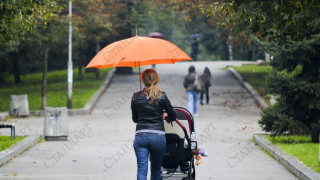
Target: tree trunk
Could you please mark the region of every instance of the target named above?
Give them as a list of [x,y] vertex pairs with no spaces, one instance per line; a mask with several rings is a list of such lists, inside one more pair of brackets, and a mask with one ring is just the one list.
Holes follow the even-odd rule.
[[100,77],[100,69],[96,68],[96,79],[99,79]]
[[312,138],[311,136],[312,140],[311,138],[312,143],[319,143],[319,134],[320,136],[319,131],[316,131],[312,133]]
[[245,60],[245,53],[243,52],[245,52],[244,48],[244,44],[242,42],[240,45],[240,54],[241,60]]
[[78,79],[80,82],[83,78],[82,65],[82,63],[83,59],[82,61],[83,57],[82,49],[80,46],[79,51],[79,60],[78,64],[79,62],[78,67]]
[[228,60],[229,58],[229,53],[226,37],[226,35],[222,34],[222,38],[221,36],[222,42],[221,40],[222,45],[222,49],[221,56],[222,60]]
[[[118,29],[119,34],[118,39],[121,40],[127,38],[131,38],[132,36],[131,27],[132,27],[131,23],[132,17],[132,11],[131,11],[133,4],[132,0],[126,0],[124,1],[120,1],[123,3],[124,7],[124,11],[120,13],[124,13],[124,15],[119,18],[122,19],[122,22],[126,22],[126,24]],[[117,67],[116,70],[116,74],[133,74],[133,70],[132,67]]]
[[[100,44],[97,40],[96,45],[96,53],[98,54],[100,50]],[[96,68],[96,79],[99,79],[100,77],[100,69]]]
[[47,91],[47,78],[48,62],[48,54],[50,49],[50,45],[47,43],[45,43],[44,48],[44,52],[43,69],[42,83],[41,98],[41,109],[44,109],[47,105],[46,97]]
[[247,60],[252,61],[253,59],[253,53],[251,48],[249,45],[247,52]]
[[18,57],[16,52],[14,52],[12,58],[13,56],[12,62],[11,60],[13,68],[14,80],[15,84],[19,84],[21,82],[20,73],[18,61]]
[[118,74],[133,74],[133,68],[131,67],[117,67],[115,73]]

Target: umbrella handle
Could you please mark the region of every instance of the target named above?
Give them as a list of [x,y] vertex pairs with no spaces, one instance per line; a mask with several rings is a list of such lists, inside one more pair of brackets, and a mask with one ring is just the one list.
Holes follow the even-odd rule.
[[139,66],[139,78],[140,86],[140,90],[142,90],[141,79],[140,72],[141,74],[140,69],[140,61],[138,62]]

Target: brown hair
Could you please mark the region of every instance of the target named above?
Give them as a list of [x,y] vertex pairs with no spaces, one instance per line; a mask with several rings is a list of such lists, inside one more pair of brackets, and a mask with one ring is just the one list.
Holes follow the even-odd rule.
[[150,102],[150,104],[154,103],[158,98],[159,100],[162,91],[155,85],[160,82],[160,79],[156,71],[152,69],[147,69],[143,71],[141,75],[141,78],[145,86],[144,90],[144,94],[151,99]]

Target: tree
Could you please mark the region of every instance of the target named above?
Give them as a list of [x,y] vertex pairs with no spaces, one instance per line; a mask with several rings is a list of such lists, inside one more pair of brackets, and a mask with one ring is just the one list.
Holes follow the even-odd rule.
[[5,0],[0,3],[0,18],[1,20],[0,24],[1,28],[0,29],[0,44],[1,48],[6,47],[7,51],[11,51],[17,48],[21,40],[22,40],[31,33],[35,32],[38,26],[45,26],[46,22],[48,22],[52,17],[52,12],[56,10],[57,6],[56,1],[48,0],[41,0],[43,1],[35,0],[31,0],[27,1],[23,0],[14,0],[16,1],[9,0]]
[[255,1],[246,0],[242,1],[238,0],[228,0],[214,3],[207,9],[213,18],[223,15],[230,15],[224,20],[219,22],[220,26],[228,27],[233,31],[245,30],[252,35],[253,39],[267,52],[270,52],[274,57],[272,64],[274,71],[268,76],[267,85],[270,92],[279,95],[278,104],[271,106],[263,112],[262,117],[259,123],[265,131],[270,131],[272,135],[289,134],[309,134],[312,138],[312,142],[319,143],[320,123],[320,56],[318,52],[320,51],[320,2],[313,0],[299,0],[295,1],[285,0]]
[[[83,49],[89,48],[90,45],[96,48],[90,48],[94,51],[94,55],[100,51],[100,47],[103,47],[115,41],[132,37],[132,32],[135,27],[141,27],[144,20],[143,15],[147,8],[143,8],[145,4],[144,0],[137,0],[133,1],[129,0],[112,0],[108,1],[98,0],[89,0],[85,1],[75,1],[74,6],[75,7],[73,19],[75,34],[75,45],[77,55],[79,58],[78,64],[79,68],[79,72],[78,79],[81,79],[82,66],[84,58],[88,59],[92,59],[92,57],[85,56]],[[96,77],[99,77],[99,70],[96,68]],[[121,68],[129,71],[132,72],[132,68]],[[116,68],[118,72],[120,69]]]
[[[110,22],[110,18],[111,14],[108,8],[112,7],[114,8],[116,7],[111,5],[102,0],[89,0],[87,1],[75,1],[73,6],[75,7],[73,14],[73,20],[75,39],[74,37],[75,42],[74,45],[77,50],[78,58],[78,67],[79,69],[78,80],[82,79],[83,60],[85,56],[83,50],[83,49],[87,48],[88,44],[87,42],[90,41],[94,42],[96,49],[96,54],[100,49],[100,44],[103,39],[112,35],[112,30],[111,28],[112,22]],[[99,71],[100,70],[96,69],[96,77],[99,78]]]
[[26,39],[29,35],[36,32],[39,27],[46,27],[46,23],[52,18],[54,12],[58,8],[56,2],[57,1],[45,0],[41,1],[37,0],[32,0],[28,1],[22,0],[5,0],[0,3],[0,20],[1,18],[0,27],[0,48],[1,46],[0,55],[1,57],[6,59],[10,52],[12,57],[12,65],[15,83],[20,83],[20,72],[19,63],[17,57],[17,53],[13,52],[13,51],[18,49],[21,41]]
[[[132,8],[133,4],[134,4],[132,0],[120,0],[120,5],[118,10],[121,10],[116,13],[117,14],[117,18],[119,18],[119,26],[117,27],[116,28],[119,34],[116,37],[117,40],[120,40],[133,37],[132,36]],[[116,73],[121,74],[132,74],[133,72],[132,68],[130,67],[117,67],[116,69]]]
[[38,33],[35,37],[35,39],[39,40],[43,54],[43,59],[42,78],[41,99],[41,109],[44,109],[47,105],[46,97],[47,93],[47,83],[48,61],[48,57],[52,44],[56,43],[63,40],[63,36],[62,34],[66,33],[66,29],[67,25],[64,20],[67,18],[60,17],[57,15],[61,12],[63,5],[63,0],[60,3],[56,12],[53,13],[54,17],[47,23],[47,27],[44,29],[40,29],[39,28]]

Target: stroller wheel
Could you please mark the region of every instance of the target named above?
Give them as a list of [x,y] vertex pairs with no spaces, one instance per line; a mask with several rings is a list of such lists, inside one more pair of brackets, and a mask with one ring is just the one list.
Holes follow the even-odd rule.
[[188,162],[184,162],[186,163],[182,163],[180,166],[180,170],[183,171],[189,171],[189,166],[190,166]]
[[195,180],[195,170],[194,161],[194,157],[191,158],[189,169],[188,172],[188,180]]

